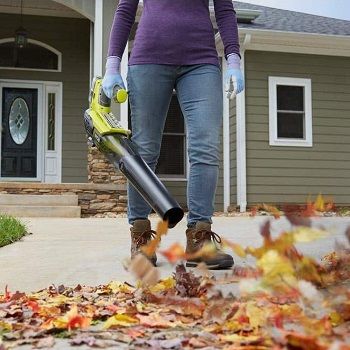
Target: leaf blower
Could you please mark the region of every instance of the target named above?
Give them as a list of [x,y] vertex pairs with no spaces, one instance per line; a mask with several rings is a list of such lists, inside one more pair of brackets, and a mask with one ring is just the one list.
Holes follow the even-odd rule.
[[[120,170],[145,200],[162,219],[168,222],[168,226],[172,228],[183,218],[184,214],[183,210],[179,205],[154,173],[137,152],[130,138],[131,132],[123,128],[115,117],[111,112],[111,100],[105,94],[102,87],[102,78],[96,77],[93,81],[89,97],[90,108],[84,113],[84,121],[89,143],[95,145],[107,158],[116,168]],[[121,103],[126,102],[127,96],[127,92],[116,85],[113,96],[114,102]]]

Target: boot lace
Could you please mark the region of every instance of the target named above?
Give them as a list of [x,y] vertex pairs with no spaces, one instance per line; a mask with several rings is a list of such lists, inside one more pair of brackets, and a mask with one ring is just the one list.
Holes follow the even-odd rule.
[[205,241],[213,241],[215,245],[216,243],[220,245],[222,242],[222,240],[220,236],[216,233],[212,231],[202,230],[200,230],[195,233],[194,237],[197,242],[201,242],[201,243]]
[[135,240],[135,244],[137,248],[138,248],[145,245],[151,240],[155,238],[156,234],[157,233],[153,230],[146,230],[138,236]]

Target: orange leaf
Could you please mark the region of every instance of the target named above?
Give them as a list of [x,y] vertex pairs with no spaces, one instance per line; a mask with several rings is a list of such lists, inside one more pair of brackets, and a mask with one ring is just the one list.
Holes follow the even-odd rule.
[[76,305],[75,304],[67,314],[68,322],[67,321],[67,326],[68,330],[74,329],[77,328],[86,328],[90,325],[91,321],[91,319],[84,317],[78,314],[78,309]]
[[73,305],[68,313],[64,316],[53,321],[53,323],[48,325],[48,326],[52,326],[57,328],[60,329],[68,329],[69,331],[73,329],[80,328],[88,328],[91,322],[91,319],[83,316],[78,313],[78,309],[77,305]]
[[30,300],[27,303],[28,307],[35,313],[38,313],[40,311],[40,307],[38,303],[36,301]]
[[160,251],[161,254],[166,257],[166,258],[169,262],[173,264],[181,260],[185,259],[186,255],[184,250],[182,246],[178,243],[173,243],[168,249]]
[[5,288],[5,293],[4,298],[5,296],[5,301],[9,301],[11,298],[11,294],[9,290],[8,289],[8,285],[6,285]]
[[279,219],[281,215],[281,212],[275,207],[270,205],[264,204],[262,205],[264,206],[262,206],[264,210],[265,210],[269,213],[273,215],[275,219]]
[[161,236],[165,235],[167,233],[168,229],[168,222],[166,221],[160,221],[157,226],[156,235],[157,236],[146,245],[147,246],[142,247],[142,251],[145,255],[149,257],[153,255],[156,251],[159,246],[161,240]]
[[301,216],[306,217],[311,217],[316,216],[316,213],[314,204],[312,202],[308,201],[306,205],[306,208],[301,212]]

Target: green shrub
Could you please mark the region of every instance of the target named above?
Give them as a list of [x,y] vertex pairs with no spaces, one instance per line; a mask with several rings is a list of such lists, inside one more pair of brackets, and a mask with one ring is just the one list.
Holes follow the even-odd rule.
[[14,217],[2,214],[0,214],[0,247],[7,245],[19,240],[24,236],[27,234],[27,229],[24,223]]

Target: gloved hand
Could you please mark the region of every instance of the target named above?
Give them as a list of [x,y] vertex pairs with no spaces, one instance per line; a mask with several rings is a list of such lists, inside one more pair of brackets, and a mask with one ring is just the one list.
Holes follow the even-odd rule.
[[125,86],[122,78],[120,72],[120,58],[116,56],[111,56],[107,58],[106,67],[106,71],[102,81],[102,86],[105,93],[108,98],[112,99],[113,95],[113,90],[115,86],[119,86],[125,90]]
[[226,86],[225,90],[227,94],[227,98],[232,99],[238,94],[244,90],[244,80],[242,72],[240,68],[240,57],[234,53],[227,56],[227,70],[225,78],[225,86]]

